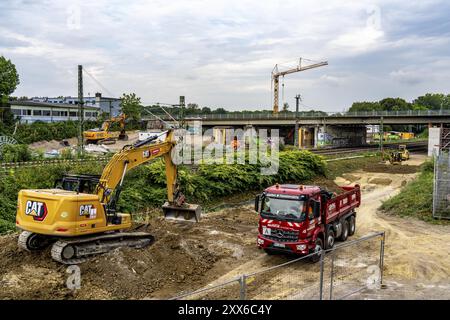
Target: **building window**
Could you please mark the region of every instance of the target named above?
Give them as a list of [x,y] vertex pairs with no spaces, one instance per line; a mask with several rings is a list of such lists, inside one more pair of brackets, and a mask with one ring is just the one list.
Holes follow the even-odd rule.
[[87,117],[91,117],[92,116],[92,112],[85,112],[85,116]]
[[93,117],[97,117],[98,115],[98,113],[97,112],[93,112],[92,116],[93,114]]
[[43,116],[50,116],[51,115],[50,110],[43,110],[42,113]]
[[67,117],[67,113],[68,115],[67,111],[62,111],[60,112],[61,116],[66,117]]
[[22,115],[26,116],[30,116],[31,114],[31,110],[27,109],[23,109],[22,111]]
[[52,111],[52,116],[60,117],[58,116],[60,116],[60,112],[58,111]]
[[21,115],[21,111],[23,110],[19,109],[11,109],[12,113],[15,115],[20,116]]
[[76,117],[77,116],[77,112],[73,111],[70,111],[69,113],[70,117]]
[[33,110],[33,116],[41,116],[42,115],[42,111],[40,110]]

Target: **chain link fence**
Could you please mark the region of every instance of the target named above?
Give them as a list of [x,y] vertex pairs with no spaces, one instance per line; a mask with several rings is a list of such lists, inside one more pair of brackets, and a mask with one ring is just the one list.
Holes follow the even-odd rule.
[[[216,283],[193,292],[183,293],[171,299],[174,300],[182,299],[207,300],[211,299],[232,300],[255,300],[259,299],[276,300],[324,300],[345,299],[365,290],[370,289],[379,289],[382,283],[385,236],[384,232],[378,232],[359,239],[342,243],[329,250],[324,250],[317,254],[314,253],[294,259],[285,263],[248,274],[242,274],[226,282]],[[313,257],[320,260],[316,263],[312,262]]]
[[439,155],[435,157],[434,168],[434,179],[433,202],[433,217],[441,219],[450,219],[450,157],[448,152],[441,151]]

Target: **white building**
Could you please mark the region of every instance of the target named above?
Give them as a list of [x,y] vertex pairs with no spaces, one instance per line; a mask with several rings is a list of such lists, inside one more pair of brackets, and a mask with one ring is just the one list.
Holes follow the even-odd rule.
[[[74,104],[64,104],[51,102],[21,101],[10,101],[9,104],[12,112],[16,118],[20,119],[20,123],[31,123],[36,121],[49,122],[53,122],[73,120],[78,120],[78,105]],[[96,120],[102,110],[96,106],[90,106],[86,105],[84,108],[84,120]]]

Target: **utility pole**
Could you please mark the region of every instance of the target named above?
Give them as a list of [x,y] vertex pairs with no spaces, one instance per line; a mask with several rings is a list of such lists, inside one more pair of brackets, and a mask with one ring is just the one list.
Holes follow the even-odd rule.
[[384,160],[384,150],[383,148],[384,132],[383,118],[381,115],[380,122],[379,133],[380,143],[379,141],[380,150],[383,162]]
[[82,154],[84,153],[84,139],[83,135],[84,129],[84,111],[83,90],[83,84],[82,69],[82,65],[78,65],[78,110],[79,130],[78,145],[79,153]]
[[180,96],[179,98],[180,112],[179,114],[181,127],[184,128],[185,123],[184,119],[185,107],[185,96]]
[[296,102],[295,121],[294,144],[297,149],[299,145],[298,137],[299,138],[298,134],[299,128],[299,120],[298,116],[299,110],[299,101],[301,101],[301,96],[302,95],[298,94],[295,96]]

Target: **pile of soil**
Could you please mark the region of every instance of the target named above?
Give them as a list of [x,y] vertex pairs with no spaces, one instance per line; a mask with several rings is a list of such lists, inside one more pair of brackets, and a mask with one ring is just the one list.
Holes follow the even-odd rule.
[[226,209],[206,215],[199,224],[166,221],[160,217],[151,219],[149,224],[138,231],[147,231],[155,236],[156,240],[154,244],[144,249],[121,248],[99,256],[79,265],[81,272],[81,289],[75,291],[69,290],[66,286],[67,276],[66,271],[67,267],[51,260],[49,249],[39,252],[24,252],[17,247],[17,234],[0,237],[0,283],[2,287],[0,299],[124,299],[169,298],[182,291],[189,291],[199,288],[216,278],[217,274],[259,253],[255,246],[255,240],[258,217],[252,209],[249,207],[241,210]]

